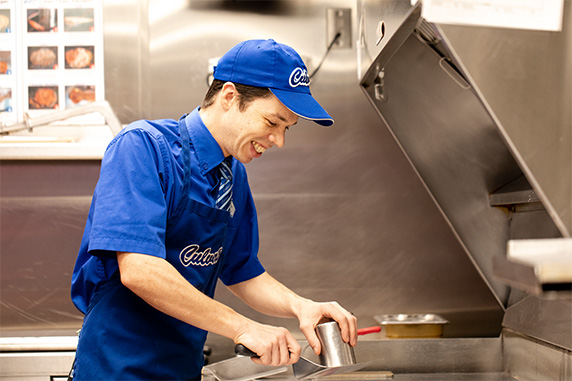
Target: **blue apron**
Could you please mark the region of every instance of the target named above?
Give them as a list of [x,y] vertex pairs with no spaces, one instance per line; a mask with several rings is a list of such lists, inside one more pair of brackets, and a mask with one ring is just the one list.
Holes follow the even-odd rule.
[[[130,379],[165,380],[200,380],[204,360],[203,349],[207,332],[187,324],[158,311],[121,284],[118,272],[111,279],[98,286],[90,302],[80,334],[74,369],[74,379],[80,380],[87,379],[125,380]],[[184,167],[184,185],[181,201],[167,223],[166,242],[166,258],[195,288],[212,298],[223,259],[223,246],[230,217],[229,212],[210,207],[191,199],[189,193],[191,184],[190,163],[190,139],[183,115],[179,121]]]

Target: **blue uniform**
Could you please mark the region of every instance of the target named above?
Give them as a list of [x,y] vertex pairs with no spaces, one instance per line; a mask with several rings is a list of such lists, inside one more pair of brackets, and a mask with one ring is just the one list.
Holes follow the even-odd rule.
[[79,338],[74,375],[78,379],[198,379],[203,365],[203,348],[207,332],[189,325],[156,310],[126,288],[119,280],[116,251],[141,253],[166,259],[198,290],[212,298],[218,277],[228,286],[259,276],[264,270],[257,257],[258,245],[258,230],[256,213],[244,166],[232,159],[234,214],[215,208],[218,181],[216,168],[224,158],[222,150],[201,120],[197,109],[178,120],[138,121],[126,127],[110,144],[103,158],[99,182],[95,190],[82,242],[72,277],[72,299],[77,308],[86,315]]

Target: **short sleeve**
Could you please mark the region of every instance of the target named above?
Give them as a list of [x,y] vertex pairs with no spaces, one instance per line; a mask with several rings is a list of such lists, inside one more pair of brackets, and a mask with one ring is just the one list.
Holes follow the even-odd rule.
[[165,245],[166,216],[167,212],[164,187],[166,144],[161,138],[140,127],[121,132],[108,148],[103,158],[100,176],[94,195],[94,209],[88,249],[91,255],[107,257],[115,255],[115,251],[135,252],[164,258],[166,256]]

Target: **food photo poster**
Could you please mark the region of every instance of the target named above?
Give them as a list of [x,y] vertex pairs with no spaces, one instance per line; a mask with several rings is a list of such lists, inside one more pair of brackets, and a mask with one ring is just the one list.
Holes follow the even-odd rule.
[[[51,112],[72,108],[105,99],[104,84],[102,16],[102,0],[0,0],[0,121],[4,124],[22,121],[25,113],[31,118]],[[73,122],[98,122],[87,118],[76,117]]]

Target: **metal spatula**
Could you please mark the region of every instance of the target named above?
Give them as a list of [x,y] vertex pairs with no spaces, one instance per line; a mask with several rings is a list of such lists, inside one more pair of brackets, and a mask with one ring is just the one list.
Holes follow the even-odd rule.
[[235,352],[239,356],[211,364],[204,368],[204,380],[206,381],[213,378],[219,381],[242,381],[253,380],[278,374],[287,371],[288,367],[284,366],[280,367],[275,367],[255,364],[251,359],[252,354],[248,354],[244,355],[244,352],[238,351],[235,347]]

